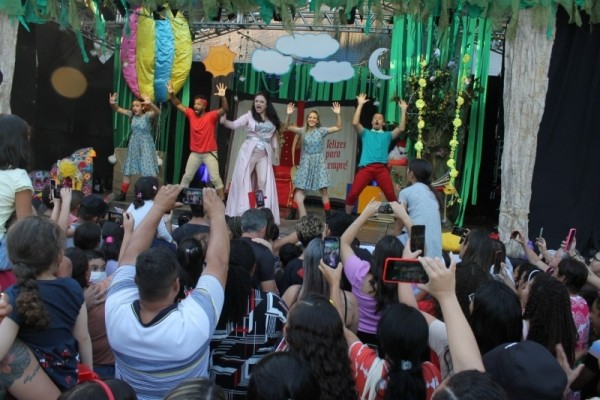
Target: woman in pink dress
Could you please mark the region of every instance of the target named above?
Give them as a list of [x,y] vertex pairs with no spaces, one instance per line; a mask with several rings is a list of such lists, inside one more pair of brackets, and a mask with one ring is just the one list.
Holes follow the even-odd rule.
[[282,128],[282,124],[273,106],[264,93],[260,92],[255,95],[252,109],[233,122],[221,117],[221,124],[231,129],[246,128],[246,138],[237,155],[226,205],[226,214],[230,216],[239,216],[246,210],[250,208],[249,195],[258,190],[262,190],[266,207],[272,210],[276,224],[280,224],[279,209],[274,171],[272,165],[279,163],[278,145],[278,131]]

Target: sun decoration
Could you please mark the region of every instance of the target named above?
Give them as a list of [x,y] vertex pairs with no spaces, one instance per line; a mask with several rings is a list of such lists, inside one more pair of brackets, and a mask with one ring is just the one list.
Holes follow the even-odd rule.
[[445,196],[451,196],[447,204],[451,206],[454,202],[461,203],[461,198],[455,186],[455,181],[458,175],[458,172],[456,168],[456,149],[459,143],[458,138],[459,129],[462,125],[461,112],[461,108],[465,102],[463,95],[464,88],[470,83],[466,73],[469,71],[468,65],[470,61],[470,56],[466,53],[462,59],[463,64],[465,64],[463,68],[463,74],[460,78],[458,91],[456,100],[455,117],[452,124],[453,126],[453,134],[449,144],[450,151],[447,163],[449,170],[449,180],[444,189]]
[[418,137],[414,147],[416,151],[417,158],[421,158],[421,153],[423,149],[423,139],[422,132],[425,126],[425,122],[423,117],[424,111],[426,104],[424,100],[424,90],[427,85],[427,81],[425,78],[425,67],[428,65],[424,57],[420,63],[421,68],[420,73],[420,78],[418,81],[418,94],[419,98],[416,102],[416,106],[418,110],[418,121],[417,125],[418,131]]
[[206,58],[203,62],[207,71],[213,74],[213,77],[222,76],[226,76],[234,71],[233,63],[237,54],[229,49],[225,44],[217,46],[213,46],[209,48],[208,56]]

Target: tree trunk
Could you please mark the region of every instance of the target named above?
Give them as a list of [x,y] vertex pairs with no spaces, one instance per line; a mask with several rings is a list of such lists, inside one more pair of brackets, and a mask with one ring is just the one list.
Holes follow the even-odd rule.
[[10,100],[14,71],[16,47],[18,28],[18,21],[15,17],[11,17],[5,14],[0,13],[0,70],[3,76],[2,82],[0,85],[0,113],[11,113]]
[[[513,39],[507,39],[505,45],[505,74],[504,85],[505,133],[501,167],[502,193],[499,220],[499,230],[502,240],[506,242],[512,230],[522,230],[527,236],[528,218],[531,195],[531,185],[536,155],[537,139],[540,124],[544,111],[546,95],[548,87],[548,72],[554,38],[554,33],[550,39],[547,35],[547,29],[534,26],[531,9],[520,11],[516,35]],[[513,241],[507,250],[509,254],[521,253],[521,249],[513,248]]]

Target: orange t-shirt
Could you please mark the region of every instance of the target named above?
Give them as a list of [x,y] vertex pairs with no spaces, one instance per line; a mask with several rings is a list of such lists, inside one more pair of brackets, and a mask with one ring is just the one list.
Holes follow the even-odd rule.
[[186,108],[185,114],[190,124],[190,151],[198,153],[204,153],[218,150],[217,149],[217,145],[215,132],[218,118],[219,120],[218,111],[208,111],[199,116],[196,114],[192,108]]

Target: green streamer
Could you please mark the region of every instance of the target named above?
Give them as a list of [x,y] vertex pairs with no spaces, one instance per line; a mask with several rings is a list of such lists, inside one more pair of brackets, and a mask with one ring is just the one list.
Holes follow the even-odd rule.
[[[173,182],[180,182],[183,149],[184,143],[186,118],[183,113],[177,112],[174,144],[173,167]],[[189,76],[183,87],[180,100],[182,104],[190,104],[190,78]]]

